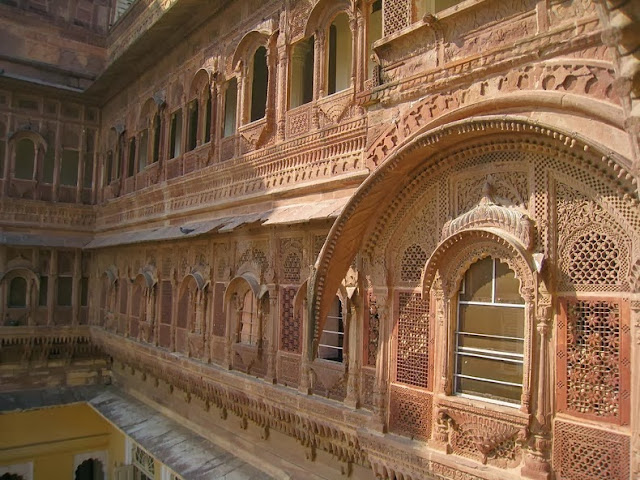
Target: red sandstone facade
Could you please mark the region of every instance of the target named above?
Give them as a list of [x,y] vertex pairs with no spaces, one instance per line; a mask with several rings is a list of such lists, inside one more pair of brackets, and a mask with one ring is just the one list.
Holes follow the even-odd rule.
[[212,439],[243,452],[274,475],[315,478],[589,479],[631,479],[640,476],[640,304],[639,3],[572,0],[352,1],[197,2],[188,0],[120,2],[15,0],[0,3],[0,223],[1,390],[110,382]]

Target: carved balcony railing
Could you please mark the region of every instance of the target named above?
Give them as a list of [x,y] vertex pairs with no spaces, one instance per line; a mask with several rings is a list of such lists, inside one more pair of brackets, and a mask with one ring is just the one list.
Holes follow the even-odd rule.
[[178,176],[182,175],[182,167],[183,157],[179,156],[171,159],[166,162],[166,178],[167,180],[178,177]]
[[75,186],[58,186],[58,201],[66,203],[76,203],[76,191],[77,191]]
[[254,121],[239,128],[241,154],[243,154],[261,148],[264,144],[265,129],[267,128],[267,119],[265,118]]
[[290,110],[286,114],[286,138],[294,138],[309,132],[312,127],[312,103],[308,103]]
[[97,346],[92,343],[90,329],[86,326],[51,327],[35,326],[19,326],[15,327],[0,327],[0,366],[12,364],[28,364],[32,366],[38,363],[45,364],[55,360],[68,364],[76,360],[100,359],[106,360],[105,356]]

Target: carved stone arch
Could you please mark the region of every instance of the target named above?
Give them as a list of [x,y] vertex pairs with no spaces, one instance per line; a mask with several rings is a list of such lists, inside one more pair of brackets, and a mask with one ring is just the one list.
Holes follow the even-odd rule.
[[149,265],[139,270],[137,274],[134,279],[134,283],[136,283],[148,289],[152,289],[158,282],[157,272],[155,267]]
[[224,303],[227,307],[232,299],[233,294],[238,293],[244,294],[249,288],[253,293],[257,299],[261,298],[268,290],[265,285],[260,285],[258,278],[251,273],[246,272],[237,276],[231,280],[225,291],[224,298]]
[[415,137],[409,132],[388,136],[389,141],[374,152],[376,147],[369,151],[373,155],[379,155],[379,161],[373,165],[375,172],[366,179],[351,198],[332,227],[316,262],[316,271],[313,277],[309,307],[309,318],[313,325],[314,339],[319,334],[333,294],[344,277],[354,255],[368,240],[373,233],[376,221],[393,208],[398,197],[407,184],[407,178],[425,178],[459,160],[445,156],[453,149],[459,149],[462,143],[470,147],[475,144],[491,144],[499,140],[511,144],[514,149],[561,157],[565,162],[588,169],[588,174],[609,186],[624,203],[627,212],[637,212],[638,208],[632,174],[623,166],[629,161],[614,152],[605,153],[596,145],[582,137],[522,118],[501,116],[497,117],[471,118],[440,127]]
[[154,100],[154,99],[150,97],[146,100],[141,109],[139,117],[137,122],[138,130],[142,130],[146,128],[151,128],[152,124],[153,116],[158,112],[158,106]]
[[253,30],[245,34],[238,44],[232,56],[232,69],[234,70],[238,69],[239,63],[242,60],[246,66],[248,60],[258,47],[263,46],[266,48],[269,44],[270,39],[274,32],[268,29],[263,30]]
[[196,268],[194,268],[185,275],[180,282],[178,293],[179,298],[184,291],[184,289],[189,287],[190,285],[194,285],[197,290],[202,291],[206,289],[210,282],[207,274],[203,272]]
[[33,142],[36,152],[40,152],[46,153],[48,146],[46,141],[40,133],[30,129],[19,129],[11,134],[8,139],[10,147],[14,147],[17,142],[23,139],[27,139]]
[[117,281],[119,277],[118,268],[114,265],[113,264],[107,268],[104,272],[104,274],[108,280],[108,281],[110,285],[114,285]]
[[473,263],[488,256],[504,261],[515,274],[520,283],[520,292],[523,297],[531,299],[534,293],[537,283],[535,272],[537,268],[534,258],[520,242],[508,232],[495,228],[462,229],[441,242],[429,258],[424,268],[421,281],[423,297],[427,297],[436,277],[440,280],[439,284],[447,298],[455,294],[464,274]]
[[6,271],[0,276],[0,283],[5,282],[9,282],[14,278],[19,276],[24,278],[28,282],[32,282],[35,287],[39,292],[40,284],[40,279],[38,274],[32,268],[25,266],[17,266],[10,268]]
[[[451,349],[451,334],[453,322],[451,305],[454,301],[464,274],[474,263],[488,257],[505,262],[519,281],[519,292],[524,301],[524,313],[523,380],[520,409],[526,413],[531,414],[533,373],[531,367],[533,360],[533,346],[535,342],[536,313],[535,303],[539,279],[538,264],[531,253],[527,251],[517,238],[505,231],[498,228],[479,228],[462,230],[452,235],[439,244],[425,265],[422,281],[422,298],[436,298],[441,303],[436,309],[436,323],[443,325],[445,331],[443,339]],[[441,370],[442,384],[440,388],[448,395],[452,394],[451,367],[446,355]]]
[[[364,164],[370,169],[374,169],[394,151],[407,145],[426,132],[471,118],[484,116],[488,118],[499,115],[505,120],[512,116],[508,113],[515,110],[524,111],[547,111],[551,113],[569,113],[591,119],[605,126],[624,132],[623,113],[621,108],[617,105],[583,95],[542,90],[525,90],[508,93],[497,92],[497,96],[475,94],[472,87],[429,96],[417,104],[401,118],[391,123],[377,138],[366,151]],[[596,146],[589,132],[565,132],[568,136]],[[549,127],[550,132],[561,133],[565,125],[536,122],[531,122],[540,127],[542,133]],[[621,161],[621,167],[630,168],[631,161],[622,156],[617,156],[615,161]],[[601,142],[599,147],[602,151],[615,150],[615,145],[604,146]],[[537,102],[532,103],[532,93],[534,93]],[[554,120],[550,115],[546,122]]]
[[205,68],[200,68],[193,77],[191,81],[189,92],[189,98],[191,99],[200,97],[202,95],[205,88],[209,88],[209,86],[211,79],[210,71]]
[[339,13],[346,13],[351,21],[353,18],[353,14],[351,1],[347,0],[319,0],[316,4],[310,14],[307,21],[304,32],[304,37],[306,38],[312,36],[317,30],[324,30]]

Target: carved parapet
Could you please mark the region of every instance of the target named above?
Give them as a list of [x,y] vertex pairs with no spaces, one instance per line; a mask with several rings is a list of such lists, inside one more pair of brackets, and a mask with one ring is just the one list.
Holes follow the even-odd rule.
[[514,467],[520,463],[522,455],[522,444],[528,437],[529,416],[520,414],[516,411],[509,413],[505,411],[491,410],[456,403],[441,399],[438,403],[439,429],[437,434],[440,441],[444,441],[444,432],[447,425],[445,421],[448,417],[448,444],[451,452],[458,455],[472,458],[501,467]]

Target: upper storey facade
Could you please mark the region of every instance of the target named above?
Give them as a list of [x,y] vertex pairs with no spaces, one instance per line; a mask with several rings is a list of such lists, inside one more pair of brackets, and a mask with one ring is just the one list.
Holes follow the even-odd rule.
[[[186,2],[136,2],[125,10],[123,2],[107,11],[94,3],[90,21],[80,22],[82,8],[59,7],[46,24],[31,3],[20,4],[43,30],[63,21],[87,32],[82,47],[98,49],[99,56],[81,55],[70,63],[85,72],[96,70],[86,82],[51,93],[53,82],[26,83],[11,64],[4,70],[0,117],[3,196],[38,200],[101,205],[95,210],[97,231],[180,217],[185,204],[210,212],[261,198],[297,195],[283,192],[341,189],[358,185],[376,165],[375,152],[367,152],[390,121],[397,121],[418,99],[429,98],[429,115],[434,118],[446,110],[472,113],[474,104],[481,110],[495,97],[530,92],[560,105],[562,94],[593,97],[602,102],[597,113],[605,118],[608,129],[591,129],[585,121],[576,126],[605,145],[620,148],[625,158],[635,157],[632,69],[614,86],[615,72],[627,59],[601,41],[602,34],[624,37],[624,24],[611,26],[608,17],[620,14],[589,2],[512,2],[496,4],[490,0],[432,1],[407,0],[383,2],[264,2],[257,9],[250,1],[204,7]],[[69,74],[66,50],[49,41],[50,55],[30,67],[50,75],[54,67]],[[45,49],[24,35],[25,41],[9,38],[8,62]],[[471,81],[480,86],[464,90]],[[537,113],[540,120],[548,120],[544,112]]]

